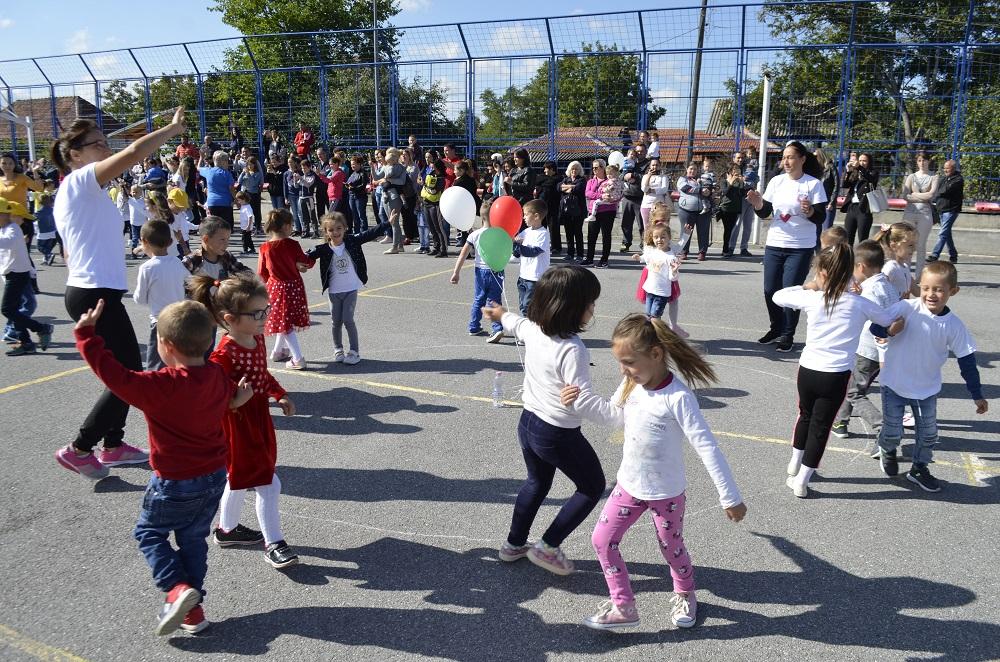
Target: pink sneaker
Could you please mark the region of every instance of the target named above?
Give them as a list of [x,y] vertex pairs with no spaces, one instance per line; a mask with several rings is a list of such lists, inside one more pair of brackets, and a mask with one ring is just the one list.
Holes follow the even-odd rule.
[[637,608],[634,602],[621,605],[614,605],[612,601],[608,600],[601,605],[597,613],[584,620],[583,624],[590,628],[603,630],[623,628],[636,626],[640,623]]
[[110,472],[92,453],[79,457],[71,445],[63,448],[55,453],[55,458],[60,465],[87,478],[95,481],[100,480],[108,476]]
[[501,561],[511,563],[527,556],[533,546],[530,542],[520,546],[514,546],[505,541],[499,550],[498,556]]
[[116,466],[128,464],[141,464],[149,461],[149,456],[148,452],[124,443],[118,447],[108,448],[102,448],[97,459],[105,466]]
[[534,564],[555,574],[563,576],[569,575],[574,572],[574,566],[571,560],[567,559],[561,549],[557,547],[551,547],[540,541],[528,551],[527,558]]

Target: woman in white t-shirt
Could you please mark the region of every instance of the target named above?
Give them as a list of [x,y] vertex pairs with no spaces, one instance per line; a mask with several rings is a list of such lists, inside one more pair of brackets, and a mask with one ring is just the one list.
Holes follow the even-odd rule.
[[766,240],[764,262],[764,294],[770,322],[769,331],[757,341],[762,344],[778,343],[777,350],[782,353],[791,351],[800,311],[777,306],[772,299],[774,293],[784,288],[803,284],[808,275],[816,242],[816,225],[823,223],[828,200],[822,183],[818,177],[823,173],[816,158],[799,141],[791,141],[784,147],[781,164],[784,172],[769,181],[763,196],[755,190],[747,191],[747,198],[759,218],[772,217]]
[[932,164],[928,155],[921,151],[916,156],[917,170],[905,178],[903,189],[903,197],[908,203],[903,213],[902,220],[914,226],[917,232],[916,248],[914,254],[916,263],[914,273],[919,281],[924,265],[927,252],[926,245],[933,226],[933,202],[937,196],[939,178],[929,170]]
[[[106,305],[95,331],[121,364],[132,370],[142,370],[142,364],[134,329],[121,299],[128,288],[125,257],[121,237],[122,230],[120,214],[105,189],[114,178],[168,141],[184,132],[184,109],[179,107],[169,125],[139,139],[118,153],[113,153],[104,134],[93,121],[77,119],[52,146],[50,157],[65,177],[59,188],[54,207],[54,219],[65,249],[68,276],[64,304],[74,322],[103,299]],[[148,462],[148,453],[123,442],[128,405],[105,389],[81,426],[74,442],[56,452],[56,460],[66,468],[94,480],[106,477],[110,466]],[[96,458],[93,450],[103,439],[103,448]]]
[[643,223],[643,228],[647,228],[649,224],[649,214],[654,204],[659,203],[672,207],[672,202],[669,194],[670,188],[670,177],[660,173],[660,164],[659,159],[653,158],[650,162],[646,173],[641,180],[641,188],[643,195],[640,208],[640,212]]

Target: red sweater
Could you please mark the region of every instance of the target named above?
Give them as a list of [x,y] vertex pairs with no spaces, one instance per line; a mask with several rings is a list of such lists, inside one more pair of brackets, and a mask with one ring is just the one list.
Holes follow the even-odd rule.
[[[339,201],[342,196],[343,190],[346,180],[346,176],[340,168],[334,168],[329,178],[318,169],[315,172],[317,178],[327,184],[327,194],[328,200],[332,203]],[[331,208],[335,205],[331,204]]]
[[225,467],[229,447],[223,429],[223,420],[237,387],[217,364],[175,368],[167,367],[155,372],[133,371],[123,366],[105,346],[103,339],[95,335],[93,326],[75,330],[77,348],[101,381],[119,398],[143,411],[147,421],[150,450],[150,465],[159,477],[169,480],[185,480],[212,473]]
[[315,264],[315,260],[308,258],[297,241],[286,237],[279,240],[271,240],[261,243],[258,267],[258,274],[265,283],[272,278],[281,281],[302,281],[301,275],[295,263],[300,262],[311,268]]

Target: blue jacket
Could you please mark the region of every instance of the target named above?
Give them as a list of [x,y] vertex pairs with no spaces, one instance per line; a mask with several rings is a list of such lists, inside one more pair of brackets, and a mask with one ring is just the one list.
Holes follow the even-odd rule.
[[[356,235],[352,234],[345,234],[344,239],[346,250],[352,261],[359,280],[365,285],[368,281],[367,266],[362,248],[363,244],[383,236],[390,226],[389,222],[384,222],[373,228]],[[328,277],[330,264],[332,259],[333,251],[328,242],[316,246],[305,254],[311,259],[320,261],[319,273],[323,293],[328,289]]]

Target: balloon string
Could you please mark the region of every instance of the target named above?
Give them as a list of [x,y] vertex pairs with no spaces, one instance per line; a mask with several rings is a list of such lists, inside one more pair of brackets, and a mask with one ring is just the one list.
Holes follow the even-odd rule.
[[[491,274],[500,288],[501,290],[504,308],[508,310],[511,310],[506,288],[506,277],[502,281],[497,275],[498,272],[493,272],[491,269]],[[518,357],[519,362],[522,368],[522,372],[526,371],[522,352],[518,343],[518,339],[515,334],[514,339],[514,344]],[[522,384],[517,388],[515,392],[520,395],[523,391],[523,380]]]

